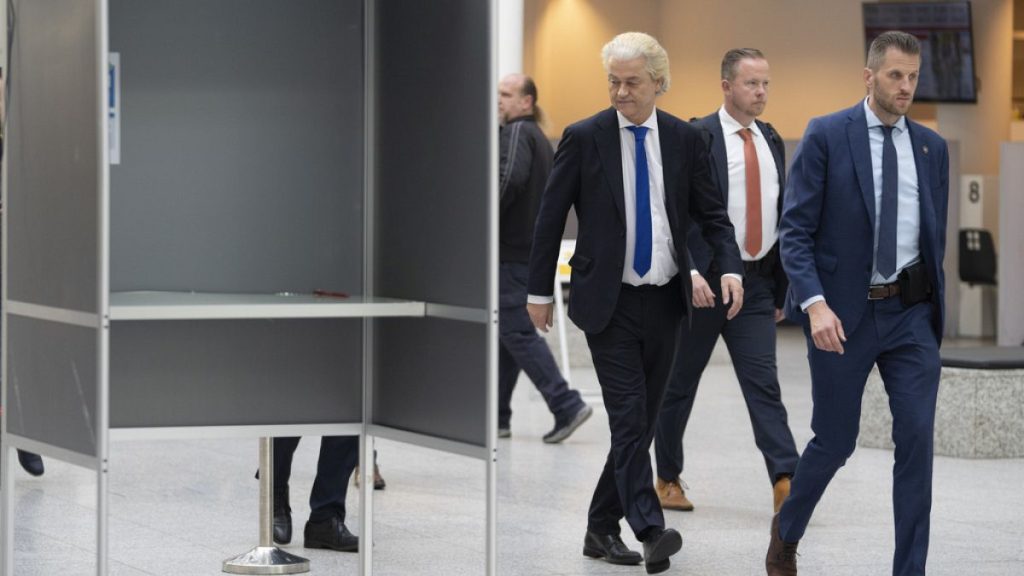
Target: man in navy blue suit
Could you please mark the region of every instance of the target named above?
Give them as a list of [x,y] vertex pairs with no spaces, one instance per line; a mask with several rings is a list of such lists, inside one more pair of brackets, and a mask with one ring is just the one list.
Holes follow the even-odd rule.
[[[675,340],[682,315],[691,303],[691,281],[685,267],[689,218],[697,219],[721,269],[723,302],[730,305],[729,317],[735,316],[742,304],[742,266],[733,231],[720,197],[710,180],[706,149],[696,128],[655,108],[655,99],[670,87],[668,55],[652,36],[631,31],[616,37],[601,50],[612,107],[568,127],[563,133],[538,213],[530,262],[527,308],[534,326],[546,332],[552,321],[552,293],[560,243],[568,211],[574,205],[579,223],[576,247],[572,259],[570,317],[585,333],[602,391],[611,434],[611,447],[591,502],[583,554],[617,564],[639,564],[643,559],[648,574],[665,571],[683,543],[677,530],[665,529],[661,507],[654,489],[649,450],[675,350]],[[628,550],[618,535],[623,516],[643,545],[644,555]]]
[[811,427],[815,435],[803,451],[792,480],[791,493],[773,519],[766,568],[769,576],[796,576],[796,547],[829,481],[855,450],[864,385],[871,369],[877,365],[889,397],[895,446],[893,480],[895,531],[894,576],[924,576],[928,547],[931,498],[934,418],[940,370],[939,347],[943,333],[944,259],[948,195],[948,149],[940,135],[906,118],[916,88],[920,66],[920,45],[914,36],[901,32],[884,32],[872,42],[863,74],[868,98],[849,109],[810,121],[790,171],[780,230],[782,261],[791,282],[785,308],[788,318],[802,325],[807,336],[814,406]]

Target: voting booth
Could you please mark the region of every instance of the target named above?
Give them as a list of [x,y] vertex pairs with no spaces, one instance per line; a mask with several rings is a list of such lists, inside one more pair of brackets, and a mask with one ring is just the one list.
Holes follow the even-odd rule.
[[[107,497],[108,455],[118,440],[361,434],[363,472],[374,436],[478,458],[487,469],[487,574],[494,571],[497,255],[495,24],[494,0],[12,0],[3,228],[3,422],[2,575],[13,572],[14,448],[21,448],[97,471],[98,574],[107,574]],[[371,488],[363,482],[360,539],[373,542]],[[372,571],[372,545],[360,546],[362,573]]]

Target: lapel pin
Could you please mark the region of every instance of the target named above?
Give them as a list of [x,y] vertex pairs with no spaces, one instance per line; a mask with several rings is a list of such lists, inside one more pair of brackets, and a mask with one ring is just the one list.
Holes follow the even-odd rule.
[[927,155],[929,152],[928,146],[927,145],[923,145],[922,148],[923,153]]

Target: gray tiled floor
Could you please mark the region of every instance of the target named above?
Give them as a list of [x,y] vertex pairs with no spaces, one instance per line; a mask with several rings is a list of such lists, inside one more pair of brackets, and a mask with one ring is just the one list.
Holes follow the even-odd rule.
[[[114,444],[111,465],[110,573],[117,575],[212,575],[220,573],[220,562],[256,544],[257,484],[252,478],[257,449],[253,441],[220,440],[179,442],[123,442]],[[580,555],[588,501],[607,449],[607,421],[603,408],[565,444],[547,447],[539,439],[553,424],[541,400],[524,379],[514,401],[513,437],[499,443],[499,573],[515,575],[643,575],[642,567],[615,567]],[[720,346],[707,372],[687,435],[687,480],[697,511],[690,513],[667,512],[668,524],[683,531],[685,547],[668,574],[695,576],[761,575],[771,504],[770,487],[725,350]],[[375,496],[375,575],[480,575],[484,565],[484,465],[477,461],[379,440],[380,463],[389,487]],[[935,463],[935,485],[929,575],[1016,576],[1024,573],[1024,460],[965,460],[939,457]],[[890,478],[892,452],[861,448],[836,478],[819,507],[801,547],[801,575],[867,576],[888,574],[893,535]],[[34,480],[19,472],[16,493],[16,576],[94,575],[96,481],[88,471],[48,459],[46,476]],[[296,452],[292,489],[297,538],[286,549],[311,558],[311,575],[356,574],[356,555],[302,549],[301,529],[317,453],[316,439],[306,439]],[[801,448],[809,438],[810,398],[803,339],[790,327],[780,338],[780,371],[792,428]],[[598,388],[575,339],[573,381],[597,405]],[[350,527],[357,528],[358,497],[350,491]]]

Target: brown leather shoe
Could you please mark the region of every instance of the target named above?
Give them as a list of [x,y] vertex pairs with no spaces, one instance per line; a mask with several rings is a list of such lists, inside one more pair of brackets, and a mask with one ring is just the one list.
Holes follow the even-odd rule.
[[666,481],[660,478],[656,478],[656,491],[663,509],[683,511],[694,511],[694,505],[687,498],[679,477],[672,480]]
[[775,482],[773,491],[774,493],[774,513],[777,514],[780,510],[783,503],[790,493],[790,486],[791,484],[789,476],[782,476]]
[[771,539],[766,558],[766,566],[767,576],[797,576],[797,566],[796,559],[798,542],[784,542],[779,535],[779,516],[775,513],[771,526]]

